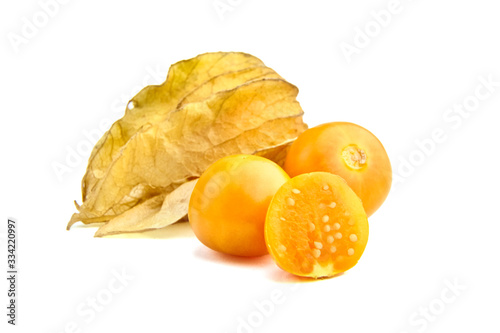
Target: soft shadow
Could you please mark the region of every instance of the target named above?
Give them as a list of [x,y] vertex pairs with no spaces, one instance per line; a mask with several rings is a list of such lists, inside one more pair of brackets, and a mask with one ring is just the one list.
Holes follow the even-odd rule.
[[244,266],[265,267],[271,265],[273,265],[273,261],[269,255],[265,255],[257,257],[243,257],[230,255],[217,252],[210,249],[204,246],[200,245],[194,252],[195,256],[200,259],[217,263],[225,264],[229,264],[239,266]]
[[153,230],[143,231],[144,232],[124,233],[115,235],[111,235],[100,237],[103,238],[133,239],[164,239],[185,238],[189,238],[194,237],[194,234],[189,223],[187,222],[179,222],[163,228]]
[[105,224],[105,222],[99,223],[97,223],[85,224],[81,222],[77,222],[73,226],[72,225],[70,230],[75,229],[81,229],[96,228],[96,230],[100,227]]
[[329,280],[340,276],[344,274],[343,272],[330,277],[325,277],[316,279],[307,277],[297,276],[287,272],[278,267],[279,266],[274,265],[274,267],[270,268],[267,273],[267,276],[271,281],[281,283],[288,283],[292,284],[299,283],[309,283],[324,280]]

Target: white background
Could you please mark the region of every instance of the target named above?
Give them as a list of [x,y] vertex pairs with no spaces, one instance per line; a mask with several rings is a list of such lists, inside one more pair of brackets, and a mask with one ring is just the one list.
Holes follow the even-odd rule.
[[[231,8],[219,16],[212,0],[188,1],[85,1],[73,0],[61,5],[45,23],[39,1],[23,1],[3,1],[0,6],[1,52],[0,70],[1,112],[1,268],[6,271],[5,225],[8,217],[17,218],[19,239],[18,327],[6,325],[7,284],[3,277],[0,286],[1,326],[11,332],[316,332],[499,332],[500,291],[498,266],[500,221],[498,216],[500,85],[465,118],[444,119],[448,109],[467,100],[473,104],[476,87],[481,86],[480,76],[500,82],[499,4],[491,0],[457,1],[401,0],[399,12],[351,57],[349,63],[340,46],[354,43],[358,29],[377,28],[370,13],[388,8],[389,1],[307,1],[221,0]],[[101,124],[121,118],[126,101],[145,85],[163,82],[170,64],[209,51],[245,51],[256,56],[300,89],[299,99],[310,127],[328,121],[351,121],[370,129],[384,143],[398,178],[387,201],[370,220],[370,241],[359,264],[343,276],[304,284],[278,269],[268,256],[244,260],[221,256],[204,247],[193,235],[188,224],[175,225],[160,232],[137,235],[132,239],[94,239],[95,227],[75,226],[70,232],[64,229],[74,209],[72,201],[80,198],[80,181],[86,168],[88,133],[101,133]],[[15,48],[9,39],[22,36],[23,26],[38,17],[39,30]],[[428,141],[439,128],[446,136],[424,155],[416,142]],[[108,288],[122,271],[132,277],[120,291],[110,295]],[[98,311],[91,310],[87,303],[93,296],[106,303]],[[53,166],[68,165],[67,172],[58,175]],[[76,156],[69,167],[66,159],[79,148]],[[449,284],[459,284],[459,290],[449,290]]]

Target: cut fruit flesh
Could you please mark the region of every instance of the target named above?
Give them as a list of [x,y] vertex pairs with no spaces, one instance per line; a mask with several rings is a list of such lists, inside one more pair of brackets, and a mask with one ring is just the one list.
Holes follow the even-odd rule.
[[268,209],[265,226],[265,235],[268,251],[279,266],[286,271],[296,275],[316,278],[332,276],[345,271],[355,266],[364,251],[368,238],[368,222],[361,201],[341,177],[325,172],[314,172],[300,175],[290,180],[282,186],[274,196]]

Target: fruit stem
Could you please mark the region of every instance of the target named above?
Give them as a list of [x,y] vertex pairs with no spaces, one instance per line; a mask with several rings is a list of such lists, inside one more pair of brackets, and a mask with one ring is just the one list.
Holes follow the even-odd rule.
[[365,151],[357,146],[358,145],[353,144],[348,146],[344,148],[342,152],[342,156],[344,160],[347,165],[348,166],[353,169],[359,169],[363,168],[366,164],[367,157]]

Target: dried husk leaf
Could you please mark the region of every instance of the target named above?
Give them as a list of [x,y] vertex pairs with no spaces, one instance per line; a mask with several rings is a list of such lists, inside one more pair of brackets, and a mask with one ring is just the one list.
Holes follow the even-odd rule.
[[[127,107],[124,117],[113,124],[110,129],[99,141],[94,148],[89,159],[87,171],[82,180],[82,200],[86,200],[89,193],[93,191],[98,182],[105,174],[109,166],[121,149],[140,128],[148,124],[154,124],[165,119],[170,112],[174,111],[181,100],[209,80],[222,74],[250,68],[264,66],[261,60],[248,54],[236,52],[218,52],[203,54],[191,59],[181,61],[171,66],[166,81],[160,86],[149,86],[140,91],[131,101],[134,107],[132,108]],[[234,87],[225,87],[229,89]]]
[[186,216],[190,197],[197,180],[197,178],[181,185],[171,192],[167,194],[161,194],[146,201],[134,207],[120,215],[112,219],[97,230],[95,237],[101,237],[114,234],[135,232],[163,228],[180,220]]
[[251,81],[267,78],[282,78],[273,70],[264,66],[254,67],[232,72],[222,74],[214,77],[204,83],[183,98],[176,108],[180,109],[186,104],[203,101],[208,98],[213,94],[217,92],[231,89]]
[[[136,206],[112,219],[95,233],[95,237],[100,237],[108,235],[132,232],[137,232],[155,229],[162,228],[179,221],[187,220],[188,206],[188,202],[197,179],[192,181],[185,183],[167,195],[161,194],[146,201]],[[260,156],[270,159],[282,166],[286,157],[287,152],[294,140],[288,140],[278,145],[256,151],[254,154]],[[285,131],[298,123],[302,123],[301,117],[291,117],[287,118],[281,118],[269,122],[280,123],[272,125],[277,129]],[[303,131],[307,126],[303,123]]]
[[[164,193],[147,200],[114,218],[97,230],[95,237],[102,237],[115,234],[138,232],[162,228],[177,222],[188,221],[187,217],[189,200],[197,180],[196,179],[183,184],[168,194]],[[281,166],[283,165],[288,151],[294,140],[294,138],[278,145],[256,151],[254,154],[272,160]],[[298,117],[295,121],[302,121]]]
[[[262,149],[256,152],[255,155],[263,157],[273,161],[281,167],[283,167],[286,157],[290,148],[292,144],[295,140],[295,138],[286,141],[278,145]],[[304,130],[308,128],[304,123]]]
[[[217,93],[202,102],[188,104],[176,112],[170,113],[168,119],[155,125],[145,126],[127,142],[113,161],[88,198],[80,207],[80,212],[74,215],[68,226],[77,221],[86,223],[93,222],[97,218],[108,220],[124,212],[147,198],[166,192],[168,187],[183,182],[192,177],[199,177],[209,164],[221,157],[237,153],[251,153],[293,139],[305,129],[301,116],[303,112],[295,98],[298,92],[296,87],[280,79],[265,79],[246,83],[234,89]],[[280,118],[294,120],[287,130],[277,130],[276,125]]]

